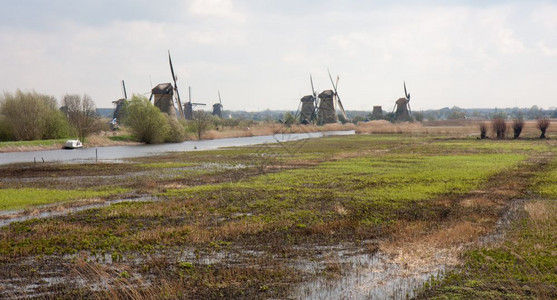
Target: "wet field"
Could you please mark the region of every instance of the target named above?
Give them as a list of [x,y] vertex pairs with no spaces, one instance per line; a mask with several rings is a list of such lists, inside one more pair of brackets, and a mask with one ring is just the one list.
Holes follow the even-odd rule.
[[0,297],[9,298],[151,298],[165,295],[172,298],[303,299],[403,299],[421,296],[458,269],[467,250],[495,246],[508,240],[506,232],[527,215],[524,207],[540,196],[538,189],[540,175],[552,168],[551,142],[515,141],[501,142],[433,137],[351,135],[299,140],[289,142],[206,151],[175,152],[149,157],[130,158],[115,162],[17,164],[0,166],[0,180],[3,193],[39,195],[47,193],[68,195],[58,202],[4,210],[0,215]]

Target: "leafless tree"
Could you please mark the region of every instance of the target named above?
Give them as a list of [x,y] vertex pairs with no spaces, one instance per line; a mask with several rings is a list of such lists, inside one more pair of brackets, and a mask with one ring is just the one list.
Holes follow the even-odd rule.
[[537,126],[538,128],[541,132],[540,139],[545,139],[546,137],[545,135],[546,131],[550,124],[550,119],[541,117],[537,119]]
[[487,124],[483,123],[480,123],[479,127],[480,131],[480,138],[482,139],[486,139],[487,137],[487,131],[488,129]]
[[512,126],[514,133],[514,139],[517,139],[520,135],[524,126],[524,120],[521,118],[517,118],[513,120],[513,122]]
[[65,95],[63,99],[62,103],[65,108],[69,122],[75,129],[78,136],[82,141],[89,135],[99,130],[100,129],[99,118],[97,114],[95,105],[91,98],[86,93],[82,96],[75,94],[71,95]]
[[204,132],[208,130],[210,128],[212,121],[212,116],[207,112],[200,110],[198,110],[193,112],[193,124],[199,140],[200,140]]
[[504,119],[500,118],[496,118],[492,120],[492,126],[493,130],[496,134],[496,138],[499,139],[504,139],[506,134],[506,124]]

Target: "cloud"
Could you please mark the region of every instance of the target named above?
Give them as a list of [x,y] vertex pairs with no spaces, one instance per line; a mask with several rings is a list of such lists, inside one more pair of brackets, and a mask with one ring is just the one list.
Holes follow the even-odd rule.
[[210,17],[223,18],[239,22],[243,22],[245,19],[245,15],[236,9],[232,0],[195,0],[190,3],[189,9],[192,14],[203,17]]

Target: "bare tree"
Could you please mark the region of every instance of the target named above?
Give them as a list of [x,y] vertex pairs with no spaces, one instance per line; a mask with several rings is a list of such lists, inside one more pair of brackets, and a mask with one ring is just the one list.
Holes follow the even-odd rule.
[[521,118],[517,118],[513,120],[513,122],[512,126],[514,133],[514,139],[517,139],[520,135],[524,126],[524,120]]
[[546,137],[545,135],[546,131],[550,124],[550,119],[542,117],[541,117],[537,119],[537,126],[538,128],[541,132],[540,139],[545,139]]
[[504,139],[506,134],[506,124],[504,119],[499,117],[492,119],[492,124],[493,130],[496,134],[497,139]]
[[486,139],[487,137],[487,133],[488,127],[486,123],[481,123],[479,124],[480,134],[480,138],[482,139]]
[[82,96],[75,94],[71,95],[65,95],[62,102],[68,117],[70,124],[74,127],[79,138],[83,141],[85,137],[99,130],[100,128],[99,119],[97,114],[95,105],[91,98],[86,93]]
[[193,124],[199,140],[200,140],[204,132],[208,130],[210,128],[212,121],[212,116],[207,112],[200,110],[198,110],[193,112]]

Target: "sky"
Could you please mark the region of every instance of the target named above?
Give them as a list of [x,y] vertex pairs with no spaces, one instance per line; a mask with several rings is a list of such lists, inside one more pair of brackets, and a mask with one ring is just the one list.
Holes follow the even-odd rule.
[[188,1],[172,0],[4,0],[0,18],[0,91],[13,93],[18,89],[52,95],[60,101],[65,94],[89,94],[99,108],[113,107],[112,101],[123,97],[121,81],[125,80],[128,95],[141,94],[149,97],[151,88],[158,84],[172,81],[168,60],[168,50],[172,56],[179,91],[183,102],[187,100],[190,85],[194,102],[206,103],[208,111],[221,92],[224,109],[255,111],[269,109],[297,110],[301,96],[311,94],[310,73],[317,92],[333,88],[327,72],[335,79],[339,77],[338,92],[345,110],[372,110],[373,105],[382,105],[384,110],[392,110],[395,100],[404,96],[403,81],[411,95],[412,110],[438,109],[445,107],[479,108],[530,107],[534,105],[546,108],[557,106],[557,1],[467,1],[419,0],[411,1],[305,0],[192,0]]

